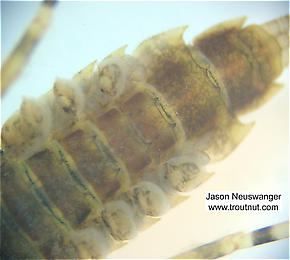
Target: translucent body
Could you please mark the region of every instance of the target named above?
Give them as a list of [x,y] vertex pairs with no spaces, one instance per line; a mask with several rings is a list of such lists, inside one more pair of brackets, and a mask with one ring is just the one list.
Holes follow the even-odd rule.
[[[168,111],[166,110],[164,110],[162,108],[160,105],[159,108],[161,107],[161,109],[158,110],[162,112],[163,111],[163,114],[164,115],[166,116],[166,112],[164,112],[164,111]],[[140,163],[139,165],[136,165],[132,164],[131,167],[133,168],[136,167],[134,168],[139,167],[140,167]],[[147,137],[147,139],[145,138],[147,141],[148,139]],[[146,163],[146,162],[147,161],[143,162]],[[141,96],[142,98],[142,95]],[[136,100],[136,97],[135,98]],[[170,109],[170,106],[169,107]]]

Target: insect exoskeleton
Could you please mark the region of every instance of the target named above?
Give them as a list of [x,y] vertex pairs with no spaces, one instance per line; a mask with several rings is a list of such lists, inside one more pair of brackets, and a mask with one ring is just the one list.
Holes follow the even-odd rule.
[[182,193],[186,193],[191,191],[209,178],[213,173],[207,173],[200,165],[196,163],[196,160],[189,156],[187,157],[177,157],[173,158],[165,163],[162,170],[161,174],[164,183],[169,183],[170,187],[177,191]]
[[[69,80],[57,79],[52,90],[38,100],[24,100],[20,110],[4,124],[1,137],[3,143],[2,182],[4,186],[1,206],[4,212],[3,223],[6,240],[4,244],[4,257],[89,258],[101,257],[125,244],[139,233],[153,224],[172,207],[187,199],[187,194],[213,175],[206,170],[208,162],[221,160],[230,154],[250,131],[254,124],[242,124],[235,115],[255,109],[281,88],[273,82],[287,64],[285,54],[288,49],[284,35],[289,30],[274,21],[271,25],[242,27],[245,19],[240,18],[217,25],[196,38],[194,45],[186,45],[182,37],[186,27],[179,27],[157,35],[141,43],[131,56],[125,54],[125,47],[119,49],[104,59],[95,71],[93,62]],[[289,17],[278,20],[283,25]],[[15,239],[20,246],[15,245]]]
[[33,155],[43,144],[43,143],[49,134],[52,122],[51,117],[51,111],[47,107],[37,100],[25,98],[21,106],[20,111],[12,116],[5,124],[2,129],[2,137],[3,145],[5,145],[5,152],[10,155],[24,159],[26,159]]

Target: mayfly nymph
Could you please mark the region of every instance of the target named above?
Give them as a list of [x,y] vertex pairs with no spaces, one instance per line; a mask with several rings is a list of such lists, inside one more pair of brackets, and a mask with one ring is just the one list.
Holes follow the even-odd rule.
[[288,64],[288,15],[263,25],[243,26],[246,18],[240,18],[219,24],[196,37],[193,44],[185,44],[182,36],[187,27],[179,27],[154,36],[142,42],[131,55],[125,54],[125,46],[105,57],[96,70],[94,61],[74,76],[72,80],[58,79],[50,92],[38,99],[25,99],[20,108],[3,126],[1,136],[3,153],[1,167],[2,195],[1,204],[3,235],[5,239],[2,243],[2,256],[12,258],[99,258],[116,249],[159,220],[164,213],[187,198],[186,194],[213,176],[206,169],[207,163],[221,160],[228,156],[246,136],[253,126],[242,124],[237,117],[259,107],[280,90],[282,86],[274,82]]

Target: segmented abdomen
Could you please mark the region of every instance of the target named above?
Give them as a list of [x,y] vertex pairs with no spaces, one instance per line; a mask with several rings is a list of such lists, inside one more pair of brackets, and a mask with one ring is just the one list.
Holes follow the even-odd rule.
[[[2,223],[4,230],[3,256],[21,258],[43,257],[50,258],[97,258],[122,245],[139,231],[153,224],[169,208],[187,198],[181,194],[196,187],[212,175],[203,168],[210,160],[220,160],[229,154],[242,140],[253,125],[241,125],[235,114],[255,108],[276,91],[277,87],[272,81],[281,73],[284,46],[267,32],[268,25],[264,28],[256,26],[241,29],[244,19],[237,19],[218,26],[198,37],[194,46],[186,45],[182,38],[185,27],[172,30],[153,37],[140,44],[132,56],[124,55],[124,47],[111,54],[100,64],[97,72],[93,72],[93,64],[89,65],[70,81],[57,80],[52,91],[38,101],[26,100],[18,113],[6,122],[2,131],[2,139],[4,146],[2,169]],[[245,42],[249,34],[252,40]]]

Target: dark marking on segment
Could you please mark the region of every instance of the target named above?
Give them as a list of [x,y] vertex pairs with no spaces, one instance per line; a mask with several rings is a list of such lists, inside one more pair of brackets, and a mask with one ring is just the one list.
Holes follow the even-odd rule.
[[27,168],[24,165],[24,170],[25,174],[29,180],[29,181],[32,185],[36,194],[41,201],[42,203],[55,218],[62,224],[66,225],[66,224],[62,219],[57,216],[53,210],[50,202],[49,201],[36,185],[34,181],[32,179]]
[[263,228],[256,231],[252,233],[253,243],[254,246],[274,241],[277,239],[272,233],[272,226],[268,226],[268,227]]

